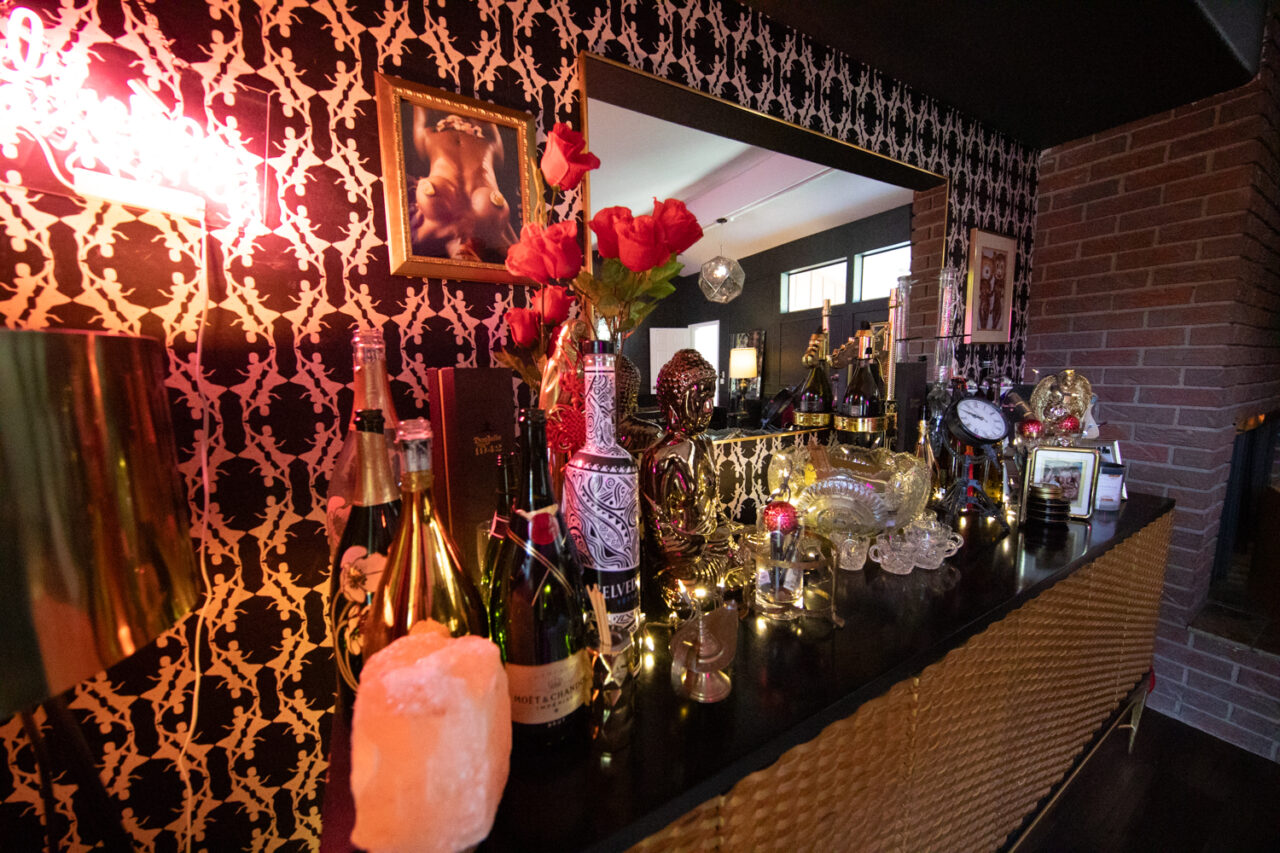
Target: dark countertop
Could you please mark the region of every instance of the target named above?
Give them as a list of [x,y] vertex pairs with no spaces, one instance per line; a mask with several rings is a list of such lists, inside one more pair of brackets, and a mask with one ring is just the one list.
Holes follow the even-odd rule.
[[[904,679],[913,676],[997,620],[1173,508],[1171,500],[1134,493],[1118,513],[1098,513],[1088,522],[1074,522],[1051,543],[1034,531],[1015,531],[999,540],[994,522],[967,518],[961,530],[967,544],[938,571],[915,570],[908,576],[889,575],[871,563],[861,572],[836,572],[836,602],[846,626],[835,630],[828,621],[809,617],[788,624],[768,623],[750,615],[740,623],[731,695],[719,704],[704,705],[679,699],[671,689],[665,631],[654,630],[654,658],[641,672],[630,746],[606,757],[586,743],[564,747],[534,761],[516,756],[492,833],[479,851],[624,850],[763,767]],[[350,815],[335,815],[326,803],[324,850],[351,848],[331,845],[334,830]]]

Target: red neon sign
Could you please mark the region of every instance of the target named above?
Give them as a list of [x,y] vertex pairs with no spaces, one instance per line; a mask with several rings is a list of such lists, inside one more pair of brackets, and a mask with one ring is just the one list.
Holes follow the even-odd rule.
[[225,206],[232,221],[245,222],[258,214],[258,173],[261,163],[246,152],[244,142],[232,126],[214,125],[206,128],[184,115],[180,106],[169,108],[139,80],[127,81],[132,93],[126,101],[98,95],[89,85],[89,63],[82,53],[49,49],[42,20],[30,10],[19,6],[7,18],[0,60],[0,151],[12,157],[22,133],[37,143],[58,179],[75,191],[96,195],[129,195],[129,201],[146,204],[148,198],[164,208],[183,195],[197,207],[203,198]]

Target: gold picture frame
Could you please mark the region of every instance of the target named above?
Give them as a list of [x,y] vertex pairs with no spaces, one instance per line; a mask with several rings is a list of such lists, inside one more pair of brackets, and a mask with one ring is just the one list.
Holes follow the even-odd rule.
[[532,185],[530,154],[534,147],[534,120],[529,114],[378,73],[376,77],[376,98],[391,274],[490,282],[528,282],[508,272],[505,266],[506,249],[517,240],[531,209]]
[[1024,477],[1022,503],[1025,508],[1029,484],[1041,482],[1053,482],[1063,486],[1063,497],[1070,502],[1069,517],[1085,520],[1092,515],[1099,468],[1099,453],[1096,448],[1043,446],[1031,448]]
[[1016,242],[1013,238],[972,227],[970,231],[969,256],[965,309],[965,331],[966,341],[977,344],[1008,343],[1012,338],[1012,319],[1013,285],[1016,262]]

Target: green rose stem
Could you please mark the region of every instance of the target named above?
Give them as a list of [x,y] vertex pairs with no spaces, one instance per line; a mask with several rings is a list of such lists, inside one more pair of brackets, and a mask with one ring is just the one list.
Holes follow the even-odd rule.
[[665,263],[639,273],[630,270],[616,258],[604,259],[599,277],[582,270],[573,281],[574,288],[583,297],[593,329],[597,328],[599,319],[603,319],[612,340],[618,345],[638,327],[656,307],[658,303],[677,290],[671,280],[683,269],[673,252]]

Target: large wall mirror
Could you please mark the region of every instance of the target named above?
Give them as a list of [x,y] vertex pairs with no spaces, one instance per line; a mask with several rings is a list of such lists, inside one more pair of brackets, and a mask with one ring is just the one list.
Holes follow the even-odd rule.
[[[716,364],[722,378],[719,405],[727,405],[735,385],[729,377],[730,350],[745,341],[763,339],[760,375],[750,391],[767,401],[778,390],[802,380],[807,371],[800,359],[811,333],[820,330],[823,288],[832,296],[832,345],[844,342],[862,323],[883,321],[889,312],[886,285],[908,270],[914,193],[946,184],[945,178],[586,52],[579,57],[584,130],[603,167],[587,176],[586,216],[611,205],[624,205],[638,214],[651,211],[653,197],[682,199],[704,227],[704,238],[680,257],[686,270],[675,294],[662,303],[623,348],[641,371],[643,390],[651,390],[657,367],[679,345],[694,345]],[[743,295],[726,305],[707,301],[696,283],[702,263],[716,255],[738,260],[747,275]]]

